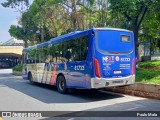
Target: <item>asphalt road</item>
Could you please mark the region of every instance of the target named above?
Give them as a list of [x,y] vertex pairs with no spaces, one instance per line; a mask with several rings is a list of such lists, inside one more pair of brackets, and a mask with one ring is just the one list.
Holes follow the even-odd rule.
[[[60,112],[56,115],[60,117],[55,117],[49,118],[51,117],[35,118],[23,118],[19,117],[15,118],[8,118],[4,117],[3,120],[30,120],[34,120],[38,119],[43,120],[82,120],[80,119],[89,120],[103,120],[107,119],[112,120],[117,120],[121,119],[126,120],[130,119],[135,119],[140,120],[138,119],[151,120],[156,120],[160,119],[160,117],[134,117],[136,118],[130,117],[131,118],[121,116],[123,111],[134,111],[142,113],[141,111],[149,111],[145,113],[153,111],[158,111],[160,116],[160,101],[158,100],[148,99],[144,98],[125,95],[121,94],[117,94],[105,91],[96,91],[98,92],[87,90],[77,90],[69,94],[64,95],[57,92],[56,88],[52,86],[39,84],[31,85],[28,81],[22,80],[21,76],[16,76],[12,75],[12,70],[0,70],[0,111],[35,111],[33,112],[40,111],[67,111],[67,115],[66,113],[65,116],[59,116],[65,113],[64,112]],[[116,117],[104,117],[107,113],[107,110],[111,115]],[[70,114],[74,111],[90,111],[88,112],[81,112]],[[124,112],[123,114],[133,114],[130,112]],[[95,112],[89,112],[93,110]],[[115,112],[109,112],[111,111],[117,111]],[[97,117],[91,117],[93,116],[99,116]]]

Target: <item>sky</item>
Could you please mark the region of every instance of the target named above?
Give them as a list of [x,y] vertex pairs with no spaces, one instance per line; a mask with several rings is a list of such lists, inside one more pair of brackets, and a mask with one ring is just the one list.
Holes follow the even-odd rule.
[[9,33],[10,32],[8,32],[11,25],[18,25],[18,18],[20,17],[20,13],[15,10],[17,9],[5,8],[1,5],[1,3],[2,3],[6,1],[7,0],[0,0],[0,40],[0,44],[10,39],[11,38],[12,38]]

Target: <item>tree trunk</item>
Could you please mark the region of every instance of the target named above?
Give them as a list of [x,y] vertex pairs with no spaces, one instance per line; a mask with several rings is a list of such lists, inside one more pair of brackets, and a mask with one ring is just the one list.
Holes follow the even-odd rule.
[[28,42],[27,41],[29,40],[24,40],[24,47],[27,48],[28,46]]
[[138,44],[138,28],[134,28],[133,33],[134,31],[134,43],[136,47]]
[[44,42],[44,28],[42,26],[41,30],[40,35],[41,33],[41,42]]
[[139,47],[138,42],[138,28],[135,27],[133,31],[134,33],[134,39],[135,49],[135,53],[136,57],[140,58],[139,57],[138,48]]
[[72,20],[73,18],[73,23],[74,31],[78,30],[77,29],[77,14],[76,5],[76,1],[74,0],[72,0],[72,13],[73,17]]

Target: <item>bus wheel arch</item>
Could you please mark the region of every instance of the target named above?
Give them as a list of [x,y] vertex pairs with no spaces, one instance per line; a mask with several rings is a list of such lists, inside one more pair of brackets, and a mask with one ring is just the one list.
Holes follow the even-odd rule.
[[28,81],[32,75],[32,74],[29,70],[28,75]]
[[28,75],[28,80],[29,80],[31,84],[35,84],[34,83],[32,74],[29,70]]
[[56,84],[58,91],[59,92],[63,94],[66,94],[68,90],[65,77],[61,72],[60,75],[59,73],[56,79]]

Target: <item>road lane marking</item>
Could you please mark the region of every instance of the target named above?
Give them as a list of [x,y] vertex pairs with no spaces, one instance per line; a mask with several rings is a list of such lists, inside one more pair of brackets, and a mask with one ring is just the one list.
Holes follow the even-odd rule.
[[75,118],[68,118],[70,119],[66,119],[69,120],[75,120]]
[[130,111],[141,107],[135,107],[127,109],[127,111]]

